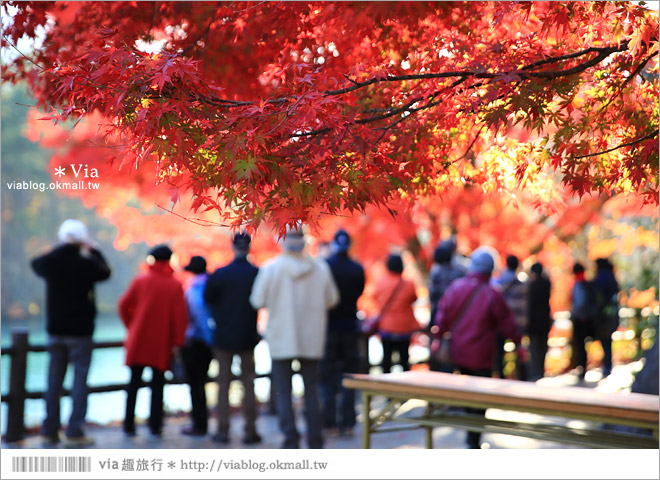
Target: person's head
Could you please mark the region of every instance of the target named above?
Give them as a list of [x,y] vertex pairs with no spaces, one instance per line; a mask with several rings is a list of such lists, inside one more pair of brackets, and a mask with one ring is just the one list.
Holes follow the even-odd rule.
[[390,254],[387,259],[386,266],[387,270],[393,273],[397,274],[401,274],[403,271],[403,264],[402,257],[397,254]]
[[611,262],[606,258],[600,258],[596,260],[596,266],[598,271],[611,271],[613,270],[613,266]]
[[207,263],[204,257],[200,256],[193,256],[190,260],[189,264],[183,268],[184,270],[192,273],[196,275],[206,273],[207,269]]
[[247,256],[250,250],[251,244],[251,236],[244,232],[236,232],[233,237],[232,246],[235,256]]
[[348,233],[344,229],[339,229],[336,233],[331,243],[331,248],[333,252],[340,253],[345,253],[349,250],[351,243],[351,239]]
[[147,263],[152,264],[156,262],[169,262],[173,253],[171,249],[167,245],[163,244],[155,247],[149,252],[147,259]]
[[515,272],[518,268],[519,264],[519,259],[514,255],[508,255],[506,259],[507,270],[508,269]]
[[532,273],[539,277],[542,275],[543,271],[543,266],[541,263],[537,262],[538,263],[533,264],[530,269]]
[[286,234],[283,245],[284,250],[290,252],[302,252],[305,246],[306,241],[305,236],[302,225],[299,224],[295,226],[287,226],[286,230]]
[[581,263],[577,262],[576,262],[573,267],[573,272],[575,275],[584,274],[585,270],[584,266]]
[[487,248],[482,246],[476,249],[471,255],[470,260],[469,272],[490,276],[494,268],[494,258]]
[[58,238],[60,242],[70,244],[81,244],[87,242],[89,239],[88,231],[84,223],[75,219],[67,219],[60,225],[58,232]]
[[453,254],[453,248],[449,245],[448,245],[444,242],[435,248],[433,258],[435,263],[441,264],[450,262],[452,258]]

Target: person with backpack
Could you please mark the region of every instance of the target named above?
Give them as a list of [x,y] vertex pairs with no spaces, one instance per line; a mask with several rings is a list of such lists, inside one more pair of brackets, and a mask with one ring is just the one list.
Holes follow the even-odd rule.
[[594,337],[594,323],[598,313],[598,303],[594,284],[586,279],[585,267],[581,263],[576,262],[573,267],[574,280],[575,280],[572,292],[572,300],[571,319],[573,326],[572,345],[574,365],[578,371],[579,376],[582,381],[585,377],[587,366],[587,354],[585,344],[587,337]]
[[[518,279],[517,272],[519,265],[519,259],[514,255],[508,255],[506,259],[507,268],[502,273],[499,279],[495,283],[496,287],[500,290],[508,306],[514,315],[516,323],[523,334],[527,332],[527,312],[528,308],[527,289],[527,284]],[[504,369],[504,346],[507,339],[499,335],[496,338],[493,370],[501,378],[505,378]],[[518,379],[523,380],[527,380],[527,365],[518,359],[517,370]]]

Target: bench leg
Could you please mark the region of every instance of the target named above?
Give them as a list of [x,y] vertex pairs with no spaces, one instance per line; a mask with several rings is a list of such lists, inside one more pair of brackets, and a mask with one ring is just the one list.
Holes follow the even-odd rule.
[[[433,449],[433,427],[429,425],[424,427],[425,431],[425,448],[429,449]],[[430,417],[432,410],[432,406],[431,404],[427,404],[426,411],[426,415]]]
[[371,408],[370,404],[371,400],[371,395],[368,393],[363,391],[362,394],[363,424],[362,437],[363,449],[370,449],[370,440],[372,421],[370,413],[371,412]]

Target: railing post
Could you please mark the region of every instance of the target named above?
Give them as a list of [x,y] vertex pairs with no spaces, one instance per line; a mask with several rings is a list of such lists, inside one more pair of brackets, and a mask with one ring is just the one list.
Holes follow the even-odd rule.
[[24,328],[14,328],[11,333],[13,351],[11,357],[9,388],[9,393],[7,426],[5,436],[5,441],[10,442],[16,442],[24,439],[24,411],[26,396],[26,378],[27,356],[29,346],[28,339],[28,329]]

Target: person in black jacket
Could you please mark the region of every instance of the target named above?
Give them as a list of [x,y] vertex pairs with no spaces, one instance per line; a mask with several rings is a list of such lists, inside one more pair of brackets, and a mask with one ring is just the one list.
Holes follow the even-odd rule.
[[618,301],[619,285],[614,274],[614,265],[606,258],[600,258],[596,260],[597,271],[593,282],[596,290],[598,303],[598,313],[595,320],[594,331],[595,336],[601,343],[604,354],[602,362],[602,371],[603,377],[609,376],[612,369],[612,335],[617,329],[619,325],[618,308],[619,310]]
[[548,335],[552,324],[550,304],[551,282],[547,275],[543,272],[543,267],[541,263],[535,263],[531,268],[531,273],[528,285],[528,330],[530,341],[530,363],[529,380],[536,381],[544,376],[545,368],[545,359],[548,348]]
[[59,442],[60,416],[60,394],[69,361],[74,365],[74,380],[71,393],[73,406],[66,432],[67,443],[71,446],[84,446],[94,443],[93,439],[85,436],[82,428],[87,410],[87,379],[92,353],[92,337],[96,312],[94,288],[95,283],[109,278],[111,272],[101,252],[93,247],[84,224],[78,220],[68,219],[62,223],[58,232],[61,244],[45,255],[33,259],[31,264],[34,271],[46,281],[47,326],[48,338],[47,346],[50,358],[46,396],[46,418],[42,427],[42,433],[47,443],[54,444]]
[[[320,389],[325,427],[329,433],[350,434],[356,422],[355,403],[355,390],[341,388],[341,375],[345,373],[357,373],[359,368],[358,341],[360,335],[357,320],[357,301],[363,292],[365,284],[365,275],[363,267],[349,257],[348,252],[351,241],[349,235],[343,230],[338,230],[330,246],[332,254],[327,260],[340,295],[340,303],[328,312],[328,322],[324,356],[321,361],[321,378]],[[339,412],[337,408],[337,398],[340,394]]]
[[234,259],[230,264],[218,269],[208,278],[204,293],[204,299],[215,322],[215,331],[213,339],[214,352],[219,364],[217,413],[218,411],[218,430],[213,440],[219,443],[229,443],[229,386],[232,379],[231,367],[234,356],[238,355],[241,362],[241,379],[244,389],[243,410],[245,417],[244,444],[257,444],[262,440],[256,429],[257,408],[254,387],[255,374],[254,347],[261,341],[257,329],[257,311],[250,305],[249,298],[258,269],[248,261],[247,257],[250,250],[251,237],[243,233],[236,233],[233,238]]

